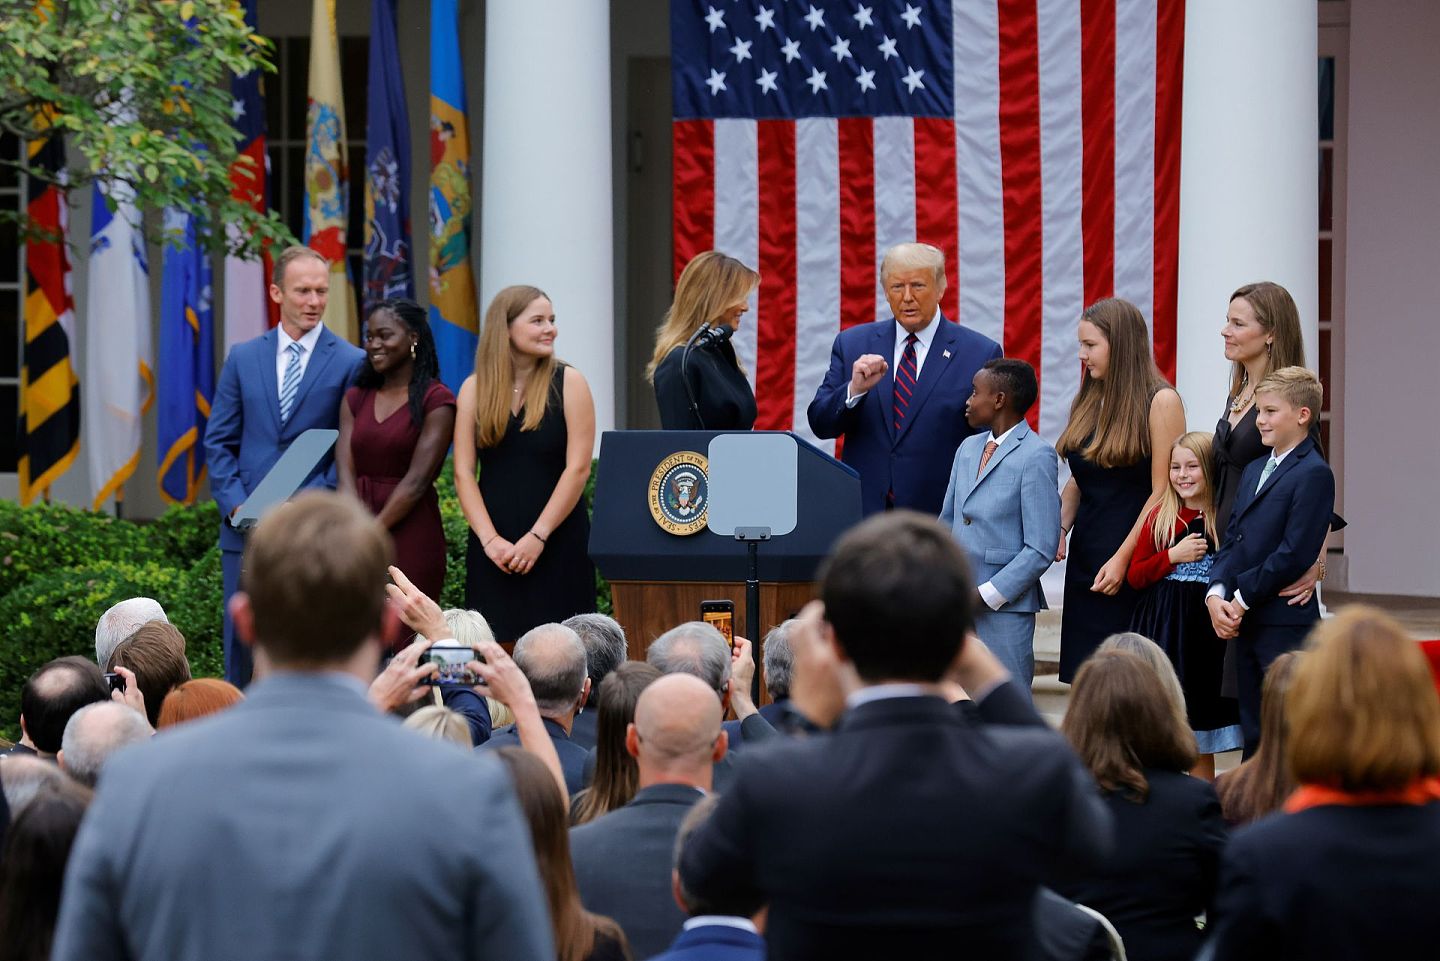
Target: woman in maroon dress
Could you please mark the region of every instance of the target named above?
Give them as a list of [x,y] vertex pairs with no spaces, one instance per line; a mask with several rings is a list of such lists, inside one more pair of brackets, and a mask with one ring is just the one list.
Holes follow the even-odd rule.
[[438,358],[425,311],[411,300],[398,299],[379,302],[367,317],[363,343],[368,362],[341,404],[337,457],[339,490],[358,496],[390,531],[395,544],[397,566],[427,595],[437,599],[442,592],[446,563],[446,544],[434,481],[442,466],[455,426],[455,397],[438,379]]

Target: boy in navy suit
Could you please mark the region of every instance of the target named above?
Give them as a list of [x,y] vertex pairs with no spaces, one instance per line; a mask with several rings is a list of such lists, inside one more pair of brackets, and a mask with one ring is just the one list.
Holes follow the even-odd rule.
[[1310,628],[1321,616],[1313,591],[1299,596],[1304,603],[1292,604],[1278,592],[1306,572],[1323,548],[1334,508],[1334,476],[1309,435],[1310,424],[1319,413],[1324,390],[1315,374],[1301,367],[1287,367],[1271,373],[1256,387],[1257,425],[1263,443],[1274,451],[1269,458],[1255,460],[1245,470],[1223,543],[1214,563],[1206,603],[1214,629],[1221,638],[1235,638],[1236,674],[1246,758],[1253,754],[1259,742],[1261,690],[1265,671],[1280,654],[1300,648]]

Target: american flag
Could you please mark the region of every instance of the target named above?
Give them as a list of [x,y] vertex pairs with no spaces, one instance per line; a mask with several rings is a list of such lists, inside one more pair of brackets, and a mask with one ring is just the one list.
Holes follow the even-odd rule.
[[891,316],[878,283],[879,258],[895,243],[918,239],[943,249],[948,263],[944,315],[1001,342],[1006,354],[1032,362],[1041,378],[1041,397],[1030,419],[1052,443],[1063,428],[1080,379],[1075,326],[1085,305],[1112,294],[1135,302],[1151,324],[1157,363],[1174,380],[1184,0],[672,0],[675,273],[696,253],[714,247],[758,268],[763,276],[750,318],[736,333],[736,348],[757,392],[758,429],[793,429],[808,436],[805,409],[824,376],[834,335],[840,328]]

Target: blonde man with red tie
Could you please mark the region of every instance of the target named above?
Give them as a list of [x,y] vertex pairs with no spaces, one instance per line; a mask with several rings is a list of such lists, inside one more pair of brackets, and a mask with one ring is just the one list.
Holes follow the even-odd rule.
[[989,360],[974,376],[972,392],[965,409],[968,424],[979,432],[966,439],[957,450],[940,517],[969,555],[978,588],[979,602],[975,604],[977,634],[1001,661],[1028,693],[1034,672],[1033,642],[1036,612],[1047,607],[1040,579],[1055,557],[1060,536],[1060,502],[1058,492],[1058,458],[1054,449],[1029,429],[1024,416],[1037,397],[1038,382],[1032,365],[1016,359]]

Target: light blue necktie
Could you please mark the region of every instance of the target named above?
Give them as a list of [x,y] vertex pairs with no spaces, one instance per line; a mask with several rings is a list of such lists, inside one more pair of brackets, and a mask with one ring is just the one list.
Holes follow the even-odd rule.
[[297,342],[291,342],[286,348],[290,355],[285,371],[279,399],[281,422],[287,422],[292,412],[301,378],[301,356],[304,348]]
[[1278,461],[1272,454],[1267,461],[1263,469],[1256,490],[1257,495],[1268,478],[1278,466]]

